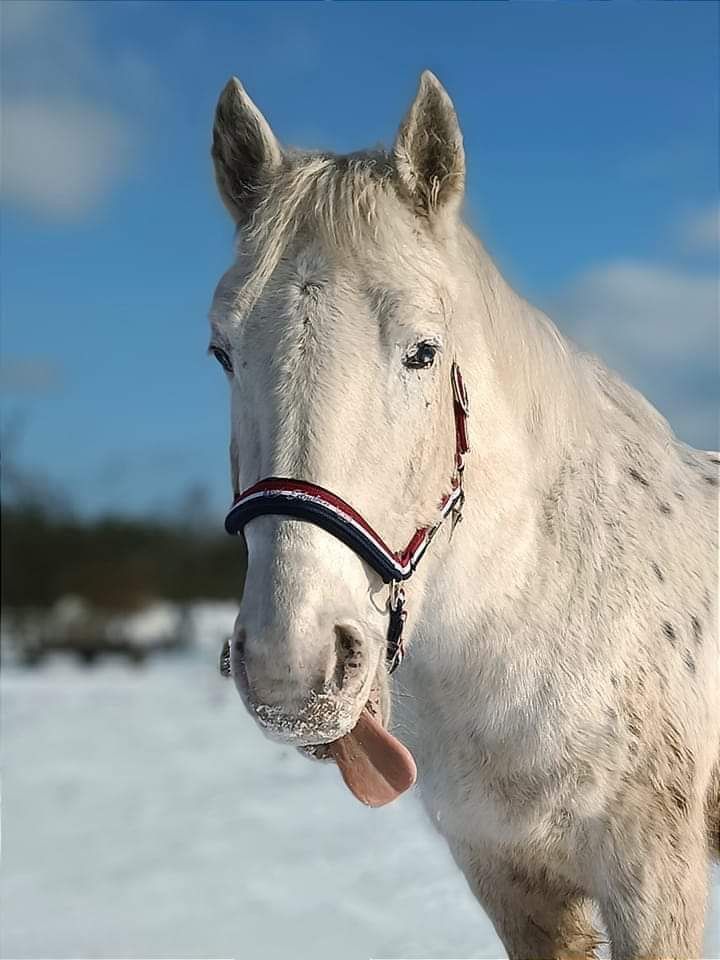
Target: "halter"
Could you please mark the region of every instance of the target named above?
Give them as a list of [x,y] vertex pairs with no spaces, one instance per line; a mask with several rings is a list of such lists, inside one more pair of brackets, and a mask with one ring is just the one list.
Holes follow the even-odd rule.
[[388,671],[392,673],[403,659],[403,627],[406,619],[405,594],[401,584],[410,578],[436,533],[448,516],[452,516],[452,530],[460,519],[464,500],[463,482],[464,456],[469,450],[467,423],[469,410],[467,394],[458,365],[454,361],[451,370],[455,432],[455,457],[449,492],[441,497],[437,521],[432,525],[417,529],[403,551],[393,551],[358,511],[334,493],[312,482],[288,478],[269,477],[261,480],[237,495],[225,521],[225,529],[229,534],[240,535],[251,520],[261,515],[280,515],[308,522],[320,527],[341,541],[374,570],[390,588],[388,603],[389,619],[386,646]]

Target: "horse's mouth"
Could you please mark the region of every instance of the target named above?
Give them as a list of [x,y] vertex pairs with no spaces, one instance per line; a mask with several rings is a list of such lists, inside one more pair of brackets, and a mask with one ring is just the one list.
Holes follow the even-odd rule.
[[[414,760],[408,749],[388,731],[390,696],[384,662],[378,665],[362,708],[358,716],[356,703],[338,697],[335,691],[314,696],[300,717],[286,717],[276,708],[252,704],[241,664],[238,676],[231,666],[229,646],[226,642],[220,658],[220,671],[225,676],[235,675],[236,684],[245,704],[268,736],[286,743],[293,741],[302,754],[316,759],[335,761],[348,788],[361,802],[372,807],[384,805],[395,799],[415,782],[417,773]],[[344,735],[337,736],[338,730],[345,730]]]
[[[387,690],[387,683],[383,684],[377,674],[370,688],[370,693],[364,708],[373,718],[386,729],[389,721],[389,698]],[[338,741],[332,741],[327,743],[302,745],[297,748],[301,753],[313,759],[323,761],[336,762],[331,749],[332,743]]]

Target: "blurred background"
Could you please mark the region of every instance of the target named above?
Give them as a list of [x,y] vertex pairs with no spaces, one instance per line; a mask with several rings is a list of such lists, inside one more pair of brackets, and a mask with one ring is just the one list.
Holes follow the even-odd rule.
[[[6,0],[2,4],[2,209],[0,262],[2,338],[2,744],[4,811],[2,954],[6,957],[247,957],[252,958],[499,957],[502,949],[412,796],[378,812],[361,809],[341,786],[336,772],[263,740],[216,669],[220,645],[233,626],[244,562],[239,545],[220,532],[228,497],[226,382],[206,353],[206,312],[214,285],[230,259],[232,227],[214,193],[208,147],[215,100],[230,74],[237,73],[283,142],[344,152],[392,140],[425,66],[436,72],[454,99],[463,127],[469,166],[467,216],[515,287],[550,312],[565,333],[602,356],[654,402],[685,441],[705,449],[718,446],[718,6],[714,3],[344,3],[82,2]],[[715,890],[706,956],[720,956],[720,903]]]

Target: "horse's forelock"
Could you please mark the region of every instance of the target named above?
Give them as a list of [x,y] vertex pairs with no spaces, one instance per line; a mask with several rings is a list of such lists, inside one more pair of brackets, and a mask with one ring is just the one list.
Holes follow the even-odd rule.
[[[391,228],[398,219],[402,204],[393,187],[394,168],[388,154],[378,151],[345,156],[322,154],[297,154],[288,156],[282,169],[259,197],[249,220],[238,229],[238,240],[243,249],[253,257],[254,264],[240,293],[241,298],[248,307],[257,299],[288,247],[301,233],[311,236],[336,255],[342,251],[368,249],[378,243],[381,223]],[[389,204],[395,209],[387,211]]]

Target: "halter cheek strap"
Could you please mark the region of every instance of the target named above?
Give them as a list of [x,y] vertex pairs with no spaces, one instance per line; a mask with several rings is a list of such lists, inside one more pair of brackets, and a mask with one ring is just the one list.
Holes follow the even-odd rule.
[[290,517],[317,525],[341,541],[373,569],[391,587],[388,604],[389,620],[387,643],[388,668],[391,673],[401,662],[403,654],[402,630],[406,616],[404,591],[400,584],[410,578],[437,531],[448,516],[453,516],[453,527],[460,520],[464,496],[462,481],[465,455],[469,450],[467,420],[469,411],[467,394],[458,365],[453,363],[451,373],[455,430],[455,461],[449,492],[440,498],[438,517],[433,525],[417,529],[404,549],[394,552],[357,510],[330,490],[308,481],[289,478],[269,477],[261,480],[237,495],[225,521],[225,529],[229,534],[238,535],[251,520],[261,515],[276,515]]

